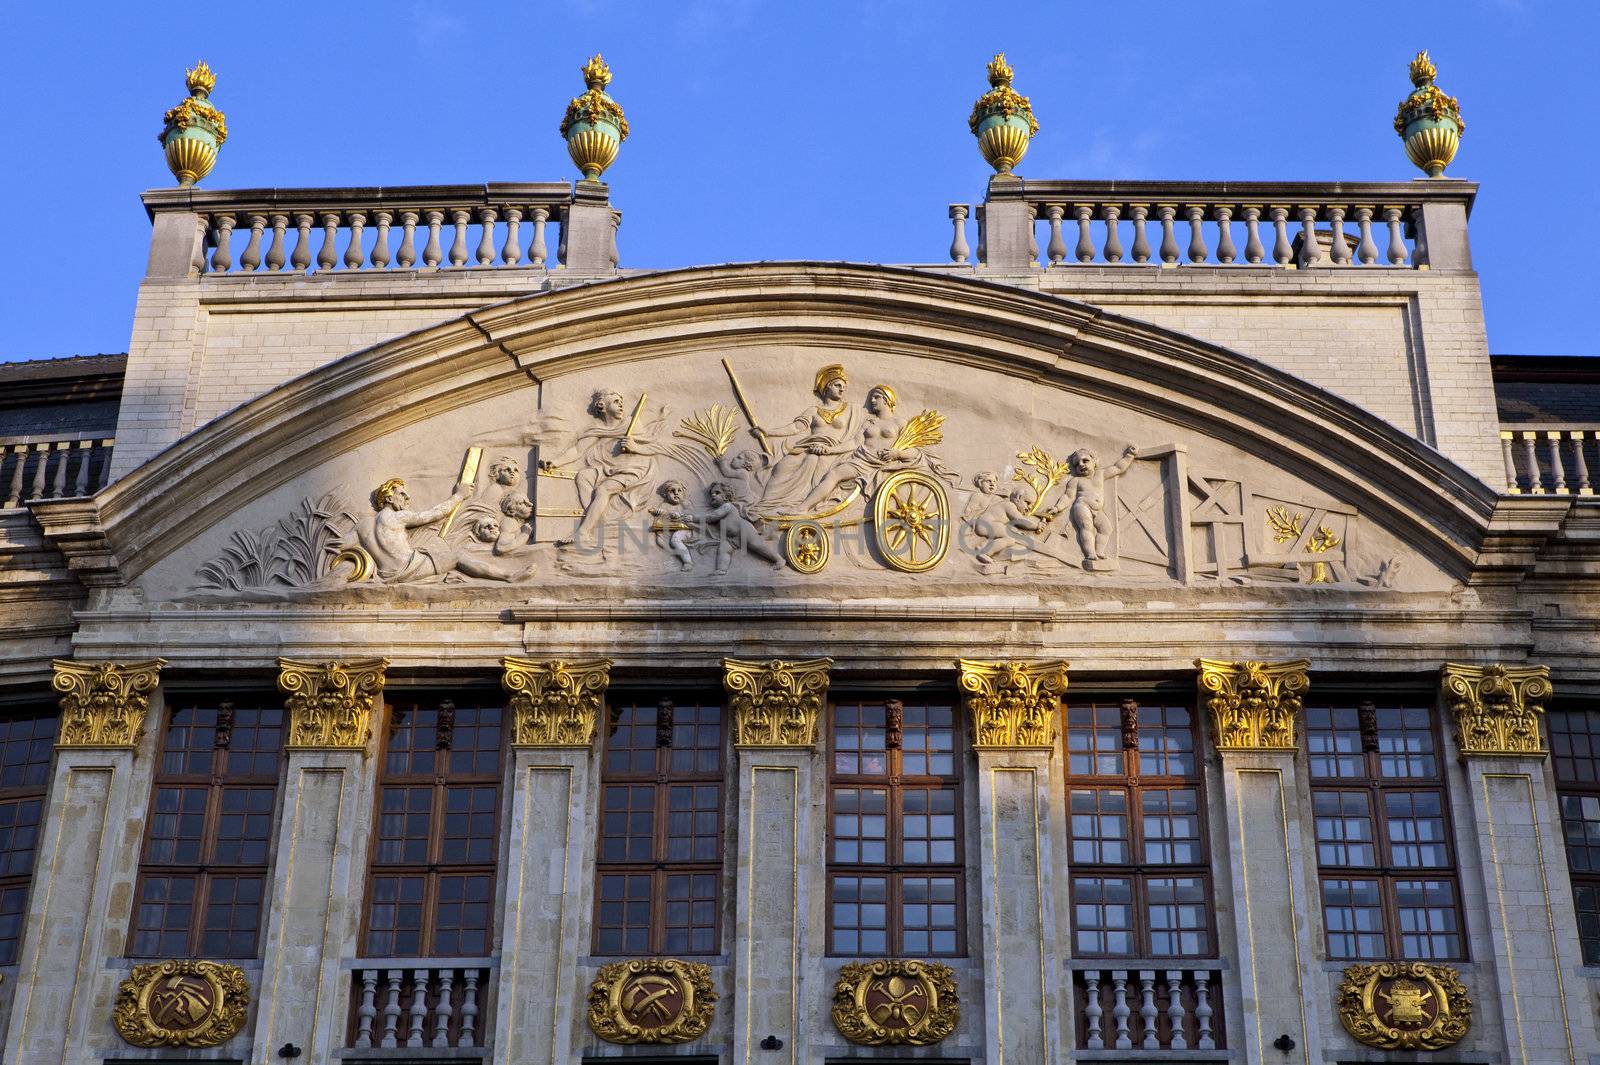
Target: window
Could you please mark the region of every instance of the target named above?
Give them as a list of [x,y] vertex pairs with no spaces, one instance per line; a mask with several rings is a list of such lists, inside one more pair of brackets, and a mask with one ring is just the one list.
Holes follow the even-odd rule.
[[1423,707],[1378,707],[1366,702],[1358,706],[1306,708],[1313,806],[1327,949],[1332,960],[1379,959],[1463,960],[1465,945],[1448,810],[1432,713]]
[[366,957],[480,957],[489,954],[499,830],[502,706],[419,696],[413,701],[391,702],[385,750],[379,773],[377,829],[370,872],[364,941]]
[[721,706],[682,704],[665,699],[654,704],[626,703],[614,706],[602,774],[601,818],[597,868],[595,952],[600,955],[715,954],[719,948],[720,884],[723,865],[722,828],[723,727]]
[[961,918],[963,891],[960,773],[953,708],[948,705],[913,705],[890,699],[884,702],[840,703],[833,708],[829,852],[829,953],[836,955],[948,956],[961,954],[965,947]]
[[1562,710],[1549,713],[1550,741],[1569,870],[1571,877],[1584,964],[1600,964],[1600,710]]
[[57,714],[53,711],[32,710],[0,720],[0,965],[12,965],[17,961],[31,879],[49,779],[51,756],[57,725]]
[[1193,711],[1184,706],[1143,706],[1130,699],[1115,703],[1094,703],[1068,706],[1066,736],[1074,954],[1083,957],[1209,957],[1215,955],[1203,800]]
[[156,771],[139,878],[138,896],[128,954],[135,957],[185,957],[252,958],[258,955],[283,739],[283,707],[273,701],[196,699],[182,706],[174,697]]

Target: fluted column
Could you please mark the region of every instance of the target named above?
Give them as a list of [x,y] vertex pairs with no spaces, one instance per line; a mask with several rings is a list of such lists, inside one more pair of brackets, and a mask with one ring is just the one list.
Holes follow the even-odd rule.
[[979,873],[985,994],[984,1003],[985,1061],[1054,1064],[1064,1062],[1074,1037],[1070,1029],[1070,992],[1062,986],[1056,943],[1056,900],[1065,898],[1064,855],[1056,855],[1050,826],[1061,815],[1053,810],[1049,763],[1055,755],[1060,701],[1068,683],[1066,662],[992,662],[962,659],[957,662],[966,717],[976,758],[981,866]]
[[[1235,945],[1242,1010],[1242,1045],[1234,1047],[1248,1065],[1284,1065],[1285,1061],[1313,1065],[1322,1061],[1321,1011],[1310,1002],[1324,994],[1315,923],[1306,916],[1320,903],[1314,854],[1307,854],[1301,830],[1303,815],[1296,760],[1303,709],[1301,697],[1308,687],[1308,660],[1270,663],[1197,660],[1199,695],[1208,712],[1211,738],[1220,757],[1227,828],[1225,835],[1228,876],[1215,886],[1219,896],[1232,895],[1235,914]],[[1287,1056],[1272,1045],[1282,1035],[1289,1035],[1296,1047]]]
[[504,907],[499,991],[493,1020],[498,1060],[532,1065],[569,1065],[573,1033],[585,1003],[575,959],[590,953],[594,855],[599,777],[595,751],[610,673],[610,660],[546,661],[509,657],[503,659],[502,685],[509,694],[509,731],[511,739],[508,864],[502,875]]
[[314,662],[279,658],[278,688],[285,693],[285,772],[272,875],[268,888],[267,914],[251,1061],[276,1061],[279,1047],[291,1042],[303,1048],[306,1062],[332,1061],[334,1050],[345,1045],[351,975],[341,962],[359,955],[359,929],[373,816],[376,760],[371,751],[374,729],[381,724],[386,659]]
[[1553,691],[1547,666],[1462,665],[1447,663],[1441,668],[1440,701],[1451,722],[1465,775],[1472,816],[1457,820],[1456,831],[1472,836],[1474,845],[1460,848],[1480,860],[1462,865],[1462,876],[1481,876],[1492,955],[1479,961],[1491,962],[1506,1061],[1582,1065],[1597,1041],[1582,960],[1562,834],[1540,721]]
[[6,1065],[70,1065],[100,1058],[119,975],[107,969],[107,959],[121,955],[131,910],[142,833],[136,830],[148,806],[155,730],[144,728],[153,703],[158,720],[161,710],[158,682],[162,659],[125,663],[54,662],[53,688],[60,693],[61,715],[50,788],[38,836],[36,862],[4,1051]]

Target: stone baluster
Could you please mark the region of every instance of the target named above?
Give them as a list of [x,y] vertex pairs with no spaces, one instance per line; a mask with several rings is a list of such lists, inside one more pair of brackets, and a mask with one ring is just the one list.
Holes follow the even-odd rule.
[[412,210],[401,212],[401,221],[403,229],[402,241],[397,254],[397,263],[400,268],[405,269],[412,268],[416,262],[415,233],[417,223],[419,219],[419,212]]
[[49,460],[50,443],[46,442],[33,444],[36,457],[36,464],[28,498],[33,499],[43,498],[45,492],[46,476]]
[[1141,1003],[1139,1011],[1144,1030],[1142,1048],[1148,1050],[1159,1049],[1160,1045],[1157,1035],[1157,1025],[1158,1011],[1155,1000],[1155,973],[1151,970],[1140,970],[1139,975],[1141,990]]
[[458,1046],[476,1046],[476,1026],[479,1009],[478,1002],[478,992],[479,970],[474,967],[464,970],[464,979],[465,985],[462,998],[460,1031],[457,1041]]
[[1159,254],[1164,266],[1172,266],[1177,264],[1179,253],[1174,226],[1177,205],[1156,205],[1162,229],[1162,236]]
[[215,217],[215,245],[210,262],[212,273],[227,273],[233,266],[230,244],[236,220],[233,215],[223,214]]
[[1561,442],[1563,435],[1560,431],[1547,431],[1546,436],[1551,469],[1552,488],[1553,494],[1567,494],[1568,490],[1561,451]]
[[1308,267],[1320,264],[1322,260],[1320,247],[1315,230],[1317,211],[1315,207],[1302,206],[1298,210],[1298,215],[1302,228],[1300,266]]
[[350,233],[343,261],[347,270],[360,270],[366,259],[364,247],[364,228],[366,221],[365,212],[353,211],[348,213],[348,222]]
[[1108,263],[1119,263],[1123,257],[1124,252],[1119,233],[1120,207],[1116,205],[1106,205],[1102,208],[1101,215],[1104,222],[1106,235],[1103,251],[1104,260]]
[[608,258],[609,266],[614,269],[619,265],[618,234],[620,227],[622,215],[621,211],[613,209],[610,213],[608,236]]
[[1088,970],[1083,973],[1085,988],[1085,1002],[1084,1011],[1086,1026],[1086,1049],[1103,1049],[1102,1019],[1103,1011],[1100,1001],[1100,970]]
[[27,448],[25,444],[11,445],[9,449],[0,449],[0,460],[9,451],[14,459],[10,484],[5,496],[4,506],[8,508],[17,506],[21,500],[22,482],[23,472],[26,460]]
[[451,212],[455,233],[449,256],[451,264],[457,267],[464,266],[468,259],[467,238],[467,230],[471,217],[470,211],[466,209],[456,209]]
[[370,259],[371,266],[378,269],[385,269],[391,261],[389,245],[389,231],[392,223],[393,215],[390,210],[375,210],[373,217],[377,228],[377,233]]
[[[545,266],[548,258],[548,252],[546,242],[546,226],[549,216],[549,210],[545,207],[535,207],[532,211],[534,234],[529,253],[532,266]],[[958,236],[962,234],[963,226],[958,222],[957,227]]]
[[1190,240],[1188,248],[1188,258],[1191,263],[1205,263],[1209,257],[1209,250],[1204,238],[1203,227],[1205,211],[1204,206],[1188,206],[1185,211],[1190,230]]
[[1133,1045],[1129,1033],[1129,1021],[1130,1009],[1127,1002],[1127,987],[1128,975],[1127,971],[1112,971],[1113,999],[1114,1049],[1131,1049]]
[[1037,265],[1038,255],[1039,255],[1036,230],[1037,212],[1036,206],[1029,204],[1026,209],[1029,265]]
[[1260,237],[1259,226],[1261,211],[1261,206],[1246,206],[1242,208],[1247,228],[1247,240],[1245,252],[1246,263],[1259,264],[1265,259],[1265,250]]
[[523,255],[519,232],[522,218],[522,211],[520,207],[508,206],[504,210],[506,225],[506,236],[500,252],[500,262],[506,266],[519,266]]
[[1344,229],[1345,209],[1341,206],[1330,206],[1327,211],[1331,226],[1331,260],[1337,265],[1348,265],[1351,260],[1351,254]]
[[1529,494],[1545,494],[1544,484],[1537,458],[1535,444],[1537,432],[1524,430],[1519,433],[1522,442],[1525,462],[1528,470]]
[[271,272],[281,272],[284,268],[286,259],[284,245],[285,245],[288,216],[280,213],[270,215],[272,235],[265,259],[267,269]]
[[1378,250],[1372,234],[1372,218],[1374,209],[1370,206],[1355,206],[1354,211],[1359,230],[1359,239],[1356,254],[1357,260],[1363,265],[1374,265],[1378,259]]
[[358,1016],[358,1026],[354,1044],[355,1048],[371,1048],[373,1044],[374,1024],[377,1014],[375,1003],[378,971],[373,969],[364,969],[360,971],[361,981],[361,997],[357,1012]]
[[477,265],[486,267],[492,265],[495,256],[494,241],[494,233],[498,213],[494,207],[483,207],[479,209],[480,239],[476,252]]
[[428,1010],[426,1001],[429,973],[427,969],[414,969],[412,973],[412,1001],[409,1011],[409,1030],[406,1042],[407,1047],[424,1047],[424,1028]]
[[443,212],[438,210],[428,210],[425,215],[429,230],[429,235],[423,253],[424,262],[427,267],[434,268],[438,267],[442,261],[443,256],[440,237],[442,224],[444,216]]
[[1048,220],[1050,235],[1046,251],[1051,265],[1060,263],[1065,259],[1066,251],[1061,225],[1064,212],[1063,204],[1050,204],[1045,207],[1046,216]]
[[438,998],[434,1008],[434,1016],[435,1020],[432,1047],[446,1047],[450,1045],[449,1032],[452,1010],[451,996],[454,973],[454,969],[447,968],[440,970]]
[[1181,998],[1184,972],[1176,970],[1170,970],[1165,973],[1168,1004],[1166,1012],[1170,1031],[1168,1049],[1182,1050],[1188,1047],[1185,1031],[1185,1019],[1186,1011]]
[[1404,242],[1401,223],[1402,209],[1398,207],[1384,207],[1384,218],[1389,230],[1388,261],[1393,265],[1403,265],[1406,260],[1406,247]]
[[[1514,432],[1502,430],[1499,434],[1506,480],[1506,490],[1508,494],[1520,494],[1521,492],[1512,445]],[[1581,447],[1579,453],[1581,460]]]
[[1134,240],[1131,253],[1134,261],[1140,264],[1148,262],[1152,254],[1150,245],[1147,238],[1146,227],[1148,212],[1148,207],[1141,205],[1131,205],[1130,212],[1134,225]]
[[1214,210],[1219,234],[1217,253],[1218,261],[1223,264],[1231,264],[1235,262],[1237,254],[1231,233],[1232,208],[1227,206],[1219,206]]
[[1269,207],[1270,218],[1274,227],[1275,241],[1273,254],[1275,262],[1281,266],[1290,266],[1292,259],[1292,244],[1288,236],[1287,226],[1288,208],[1280,206]]
[[240,266],[245,271],[252,272],[259,269],[262,259],[262,238],[267,222],[266,216],[258,213],[252,213],[247,216],[250,231],[246,247],[240,258]]
[[398,1030],[399,1026],[402,970],[387,970],[387,996],[384,1008],[384,1025],[379,1047],[386,1048],[398,1048]]
[[317,259],[319,272],[333,270],[338,261],[336,246],[337,232],[341,216],[336,212],[324,212],[321,216],[323,233]]
[[1209,971],[1195,971],[1193,977],[1195,982],[1196,1004],[1194,1012],[1197,1032],[1196,1049],[1205,1050],[1215,1049],[1215,1042],[1212,1032],[1212,1023],[1213,1011],[1209,1001],[1210,988],[1209,983],[1211,975]]
[[314,217],[311,213],[301,212],[295,214],[294,219],[297,232],[297,242],[291,256],[290,265],[297,272],[304,273],[308,271],[312,260],[310,248],[311,237],[310,235]]
[[1079,234],[1075,251],[1078,261],[1082,263],[1092,262],[1095,256],[1095,248],[1092,236],[1091,227],[1094,211],[1092,205],[1077,205],[1074,210],[1078,225]]
[[1573,442],[1573,450],[1577,483],[1577,492],[1581,495],[1590,495],[1594,494],[1590,481],[1585,452],[1586,431],[1582,430],[1571,430],[1570,436]]
[[[80,497],[89,495],[91,491],[91,481],[90,474],[97,441],[87,440],[79,443],[80,459],[77,478],[73,494]],[[1579,440],[1578,454],[1581,469],[1582,458],[1581,439],[1581,434]]]
[[1419,220],[1414,217],[1411,228],[1414,238],[1411,259],[1413,268],[1421,270],[1428,269],[1430,265],[1430,258],[1427,243],[1427,231],[1425,225],[1417,224]]
[[51,498],[62,498],[69,494],[68,489],[69,484],[68,475],[73,445],[71,441],[58,441],[55,446],[59,462],[51,479]]
[[970,249],[966,238],[965,227],[970,208],[968,204],[949,204],[948,209],[948,216],[952,222],[953,236],[949,251],[950,259],[956,263],[968,264],[970,257]]

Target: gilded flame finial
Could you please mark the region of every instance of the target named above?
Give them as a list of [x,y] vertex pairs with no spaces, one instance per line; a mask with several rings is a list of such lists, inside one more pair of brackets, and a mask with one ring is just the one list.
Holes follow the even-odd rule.
[[1009,174],[1026,153],[1029,142],[1039,129],[1028,98],[1017,93],[1011,85],[1015,73],[1003,54],[998,52],[986,67],[991,88],[976,100],[969,118],[969,129],[977,138],[980,152],[998,174]]
[[1440,177],[1456,154],[1464,128],[1458,100],[1436,87],[1437,68],[1425,50],[1419,51],[1408,67],[1414,91],[1399,103],[1393,127],[1403,140],[1409,159],[1430,177]]
[[216,83],[216,75],[203,59],[194,68],[186,70],[185,84],[191,95],[165,113],[163,130],[158,134],[169,168],[183,187],[192,186],[207,175],[216,164],[219,147],[228,139],[224,114],[210,104],[208,98]]
[[629,127],[622,109],[605,91],[612,79],[611,70],[598,52],[586,62],[582,69],[587,89],[581,96],[571,99],[560,125],[560,133],[567,142],[570,156],[587,181],[598,181],[606,169],[615,161],[622,143],[629,136]]
[[1420,88],[1427,84],[1431,84],[1437,78],[1437,69],[1431,60],[1426,50],[1420,50],[1409,66],[1410,79],[1415,87]]
[[597,53],[582,66],[582,72],[587,88],[593,90],[603,90],[611,83],[613,75],[601,54]]
[[996,54],[987,67],[988,78],[990,85],[997,88],[1010,86],[1014,76],[1013,68],[1009,65],[1003,52]]
[[186,86],[193,95],[206,96],[214,89],[216,82],[216,76],[205,60],[201,58],[195,68],[186,70]]

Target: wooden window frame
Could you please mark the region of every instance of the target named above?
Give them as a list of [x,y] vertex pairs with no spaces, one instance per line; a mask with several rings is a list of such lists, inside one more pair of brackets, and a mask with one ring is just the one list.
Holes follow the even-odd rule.
[[[906,879],[949,877],[954,881],[956,951],[917,954],[931,958],[960,958],[968,956],[965,843],[966,826],[965,789],[967,746],[959,700],[918,699],[914,705],[949,707],[951,712],[952,774],[904,776],[903,727],[900,723],[906,700],[897,697],[833,699],[828,705],[827,818],[825,878],[827,957],[855,957],[880,956],[837,951],[833,915],[834,882],[841,877],[880,878],[886,880],[886,957],[907,957],[903,947],[905,935],[903,885]],[[835,861],[835,795],[837,788],[876,788],[886,790],[886,863],[847,863]],[[905,790],[946,789],[953,791],[955,859],[953,863],[913,863],[895,858],[902,853]],[[840,704],[861,706],[884,705],[886,722],[886,772],[882,775],[837,773],[837,709]]]
[[[1110,963],[1122,959],[1171,959],[1175,962],[1218,958],[1222,952],[1218,942],[1209,824],[1200,717],[1193,702],[1152,696],[1147,704],[1131,697],[1064,703],[1062,733],[1071,939],[1073,957]],[[1126,796],[1127,857],[1141,860],[1144,852],[1143,795],[1182,789],[1195,791],[1199,854],[1195,862],[1159,863],[1136,860],[1120,863],[1090,863],[1073,860],[1072,794],[1075,790],[1120,791]],[[1128,880],[1131,886],[1134,950],[1127,954],[1088,952],[1078,948],[1076,886],[1079,876]],[[1168,879],[1199,879],[1202,885],[1208,950],[1195,954],[1156,954],[1152,948],[1149,881]],[[1165,774],[1147,776],[1141,773],[1138,712],[1145,705],[1188,712],[1193,776]],[[1114,707],[1118,710],[1122,774],[1073,774],[1070,714],[1075,709]]]
[[[20,890],[21,909],[13,912],[18,922],[17,934],[14,939],[0,940],[0,965],[15,965],[20,958],[32,881],[37,864],[40,838],[47,810],[55,739],[59,730],[59,711],[54,705],[28,705],[0,707],[6,725],[23,720],[35,723],[34,735],[29,738],[29,746],[41,740],[46,741],[43,761],[27,757],[16,764],[23,766],[43,765],[42,779],[32,785],[25,779],[19,784],[8,787],[0,785],[0,805],[21,807],[30,802],[37,803],[38,819],[34,824],[35,834],[26,871],[0,875],[0,899]],[[36,724],[46,721],[51,725],[47,736],[36,734]]]
[[[1596,763],[1595,780],[1587,781],[1565,777],[1562,771],[1562,762],[1574,756],[1560,750],[1562,738],[1573,733],[1570,729],[1556,727],[1558,721],[1564,722],[1567,718],[1593,715],[1600,719],[1600,706],[1556,706],[1549,712],[1547,724],[1552,752],[1551,770],[1555,785],[1558,815],[1561,819],[1563,832],[1563,856],[1568,855],[1565,840],[1567,823],[1561,800],[1567,797],[1600,799],[1600,752],[1582,759]],[[1600,897],[1600,870],[1581,872],[1574,869],[1568,857],[1567,868],[1575,905],[1575,921],[1582,912],[1576,908],[1581,888],[1588,888]],[[1584,965],[1600,965],[1600,936],[1585,938],[1580,922],[1576,928]],[[1600,724],[1593,730],[1584,729],[1583,735],[1592,736],[1600,742]]]

